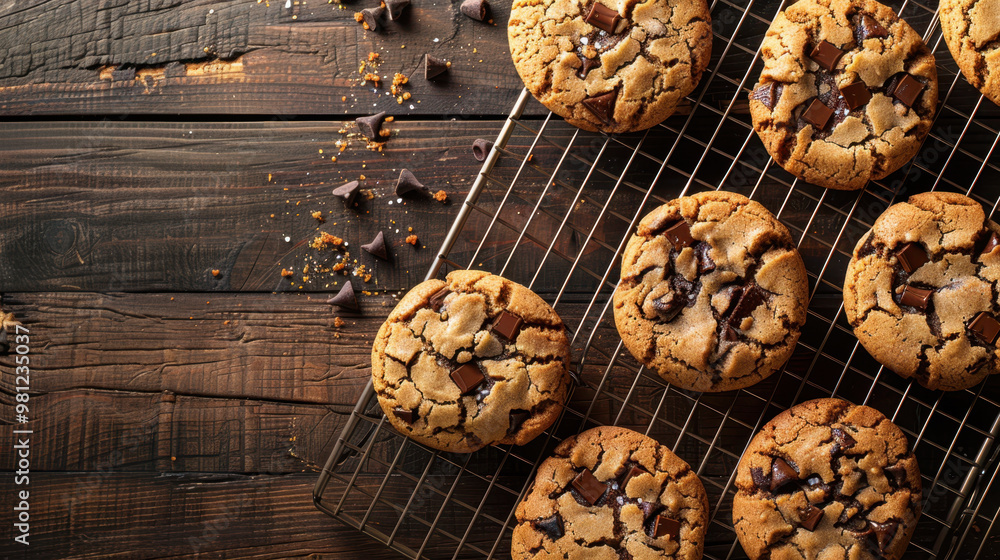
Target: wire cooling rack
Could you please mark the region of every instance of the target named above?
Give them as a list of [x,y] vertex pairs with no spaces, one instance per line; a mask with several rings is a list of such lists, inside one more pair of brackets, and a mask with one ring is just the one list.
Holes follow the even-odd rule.
[[[611,136],[581,132],[551,114],[545,119],[520,118],[531,97],[522,92],[427,275],[434,278],[456,268],[483,268],[531,287],[554,306],[570,329],[577,382],[565,411],[554,427],[525,447],[494,446],[469,455],[432,451],[401,436],[386,422],[369,383],[320,475],[314,494],[318,508],[412,558],[508,558],[515,509],[538,465],[563,438],[596,425],[615,424],[641,431],[670,447],[696,470],[709,493],[711,522],[707,534],[706,559],[745,558],[731,523],[734,469],[750,438],[773,416],[796,403],[813,398],[835,396],[878,408],[904,430],[918,459],[923,479],[924,509],[906,558],[994,558],[1000,535],[994,534],[1000,509],[999,446],[993,445],[1000,431],[1000,379],[990,379],[974,389],[949,393],[929,391],[880,367],[857,342],[843,314],[841,287],[853,246],[884,209],[914,193],[938,189],[967,193],[994,214],[1000,199],[1000,167],[995,157],[1000,111],[963,80],[941,37],[934,3],[891,2],[892,7],[920,33],[937,57],[942,102],[934,126],[919,155],[901,170],[859,192],[830,191],[801,182],[774,165],[750,126],[746,98],[762,67],[758,49],[765,30],[782,6],[775,0],[714,0],[712,6],[714,39],[712,63],[684,109],[663,124],[638,134]],[[809,316],[792,358],[780,372],[747,390],[703,395],[672,387],[639,365],[624,349],[614,327],[610,301],[619,275],[619,254],[638,220],[655,206],[681,195],[717,188],[742,193],[764,204],[792,231],[810,274]]]

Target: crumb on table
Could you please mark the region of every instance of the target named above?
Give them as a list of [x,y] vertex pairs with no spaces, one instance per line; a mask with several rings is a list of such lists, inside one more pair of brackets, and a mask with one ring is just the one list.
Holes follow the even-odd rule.
[[433,196],[436,201],[443,203],[449,199],[447,194],[444,190],[440,190],[435,192]]
[[345,323],[345,321],[339,317],[334,317],[333,322],[334,327],[338,328],[342,327]]
[[325,222],[325,218],[323,216],[321,211],[315,211],[310,215],[320,223]]
[[288,269],[282,268],[281,272],[281,276],[285,278],[288,278],[294,275],[293,271]]
[[319,250],[325,249],[331,247],[341,247],[343,244],[343,239],[334,235],[324,232],[320,232],[320,234],[316,236],[310,244],[310,247]]
[[414,246],[418,245],[418,239],[417,235],[413,234],[412,234],[407,237],[406,236],[405,242]]

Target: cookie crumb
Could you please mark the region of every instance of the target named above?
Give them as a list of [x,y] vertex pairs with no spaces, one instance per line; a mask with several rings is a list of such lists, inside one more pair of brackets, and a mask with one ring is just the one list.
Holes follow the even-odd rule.
[[333,322],[334,327],[339,328],[344,326],[345,322],[344,320],[339,317],[334,317]]
[[288,269],[282,268],[281,272],[281,276],[285,278],[289,278],[294,275],[293,271]]
[[220,276],[221,272],[219,269],[213,269],[211,272],[214,278],[215,276],[216,278]]
[[314,219],[321,223],[325,222],[325,218],[323,216],[321,211],[315,211],[311,214]]
[[413,234],[412,234],[407,237],[406,236],[405,242],[414,246],[418,245],[418,239],[417,235]]
[[439,202],[443,203],[447,202],[448,198],[447,193],[443,190],[439,190],[433,194],[434,199]]
[[336,248],[340,248],[343,244],[343,239],[334,235],[324,232],[320,232],[320,234],[314,238],[310,245],[313,249],[321,250],[333,247]]

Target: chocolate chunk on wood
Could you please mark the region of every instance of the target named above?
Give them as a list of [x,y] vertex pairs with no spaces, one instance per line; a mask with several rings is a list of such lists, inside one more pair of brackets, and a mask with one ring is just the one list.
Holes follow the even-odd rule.
[[584,107],[605,124],[609,124],[613,121],[617,91],[612,91],[607,93],[583,99],[582,103]]
[[658,515],[655,520],[653,527],[652,534],[654,538],[668,537],[672,540],[676,542],[678,537],[680,528],[680,522],[678,521],[663,515]]
[[586,22],[603,30],[608,33],[614,33],[618,24],[622,19],[618,12],[600,3],[595,0],[590,9],[585,19]]
[[685,247],[689,247],[695,243],[695,240],[691,234],[690,227],[685,220],[681,220],[665,230],[664,234],[672,244],[675,249],[679,251]]
[[474,156],[478,161],[482,162],[486,160],[494,144],[488,140],[482,139],[478,139],[474,141],[472,148]]
[[405,10],[410,4],[410,0],[383,0],[388,12],[389,19],[396,22],[402,15]]
[[845,53],[830,42],[823,40],[813,49],[809,56],[822,67],[829,71],[833,71],[839,60]]
[[435,312],[439,312],[444,303],[445,298],[452,292],[448,287],[444,287],[434,294],[429,298],[429,302],[431,307]]
[[835,112],[817,98],[812,101],[812,102],[802,114],[802,119],[808,123],[813,125],[816,129],[820,130],[824,129],[832,116]]
[[900,301],[904,305],[921,309],[926,309],[930,301],[933,290],[918,288],[910,285],[906,285],[903,290]]
[[780,98],[782,86],[774,81],[756,88],[750,95],[751,98],[759,101],[766,106],[769,110],[773,110]]
[[840,89],[841,94],[850,111],[869,103],[872,96],[868,86],[862,81],[858,80]]
[[515,341],[518,333],[523,323],[523,319],[505,310],[495,318],[491,326],[491,331],[510,341]]
[[523,424],[531,415],[529,411],[521,410],[512,410],[509,415],[509,424],[508,433],[512,434],[517,432]]
[[331,298],[327,300],[327,304],[335,305],[342,308],[356,311],[360,311],[360,307],[357,300],[351,281],[347,281],[337,294]]
[[360,185],[359,181],[351,181],[340,186],[333,190],[333,195],[343,199],[346,206],[350,207],[353,203],[358,194],[360,189]]
[[425,79],[430,80],[439,76],[447,71],[452,63],[426,53],[425,58]]
[[802,527],[811,532],[815,530],[816,527],[819,523],[823,516],[823,510],[811,504],[800,510],[801,521]]
[[378,141],[381,138],[380,133],[382,123],[386,114],[384,111],[373,115],[356,118],[356,123],[361,133],[370,140]]
[[368,8],[361,10],[362,17],[369,30],[377,30],[378,26],[378,21],[386,9],[380,6],[373,8]]
[[551,517],[539,520],[534,523],[535,527],[545,532],[548,537],[554,541],[562,537],[564,534],[563,521],[558,513]]
[[422,191],[426,190],[423,184],[418,181],[411,171],[403,167],[400,172],[394,191],[397,196],[400,196],[407,193],[415,191]]
[[985,343],[990,345],[994,345],[1000,332],[1000,323],[992,315],[987,312],[981,312],[971,322],[968,327],[976,337]]
[[373,241],[367,244],[362,245],[361,248],[367,252],[375,256],[384,260],[388,260],[388,253],[383,232],[379,231]]
[[910,75],[906,74],[897,80],[894,87],[892,88],[891,95],[907,106],[911,107],[925,86]]
[[571,483],[573,487],[585,501],[592,505],[596,504],[603,495],[607,489],[607,486],[596,478],[590,470],[586,468],[576,476]]
[[417,415],[416,411],[399,407],[395,407],[393,410],[393,414],[402,421],[408,424],[413,424],[417,419]]
[[918,269],[929,260],[929,258],[923,248],[918,243],[910,242],[905,245],[896,252],[896,256],[899,263],[906,272],[911,274]]
[[856,41],[860,43],[870,38],[884,38],[888,36],[888,31],[873,17],[863,13],[858,19],[855,28]]
[[460,7],[460,11],[466,16],[478,21],[485,21],[489,12],[489,4],[484,0],[464,0]]
[[794,469],[783,459],[779,457],[773,459],[772,466],[772,474],[770,488],[771,492],[777,490],[788,483],[798,479],[798,472]]
[[638,476],[642,474],[650,474],[646,470],[638,466],[632,466],[625,474],[622,479],[619,485],[620,490],[624,492],[629,482],[633,477]]
[[466,363],[457,368],[450,373],[450,376],[459,388],[462,395],[469,393],[481,384],[485,382],[485,377],[478,367],[471,363]]
[[576,75],[581,79],[585,79],[587,74],[594,68],[598,67],[602,64],[599,58],[589,58],[585,56],[577,55],[581,62],[581,66]]

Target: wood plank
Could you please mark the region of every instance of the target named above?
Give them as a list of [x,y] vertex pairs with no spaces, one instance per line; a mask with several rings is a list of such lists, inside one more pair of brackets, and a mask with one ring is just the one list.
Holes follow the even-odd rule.
[[[400,22],[387,22],[379,31],[366,31],[354,20],[354,12],[364,7],[354,2],[342,4],[316,0],[294,0],[287,9],[285,1],[105,2],[98,6],[87,0],[6,3],[0,11],[0,115],[153,114],[311,115],[362,114],[383,110],[398,115],[484,115],[506,116],[523,87],[508,54],[505,26],[474,21],[458,13],[459,2],[414,3]],[[387,81],[377,90],[362,84],[357,70],[370,51],[381,54],[377,72],[389,79],[398,71],[411,79],[405,88],[413,97],[401,105],[388,92]],[[423,56],[427,52],[453,62],[447,77],[431,82],[423,79]],[[509,3],[497,2],[492,7],[496,22],[507,22]],[[528,112],[543,113],[542,107],[535,102]]]

